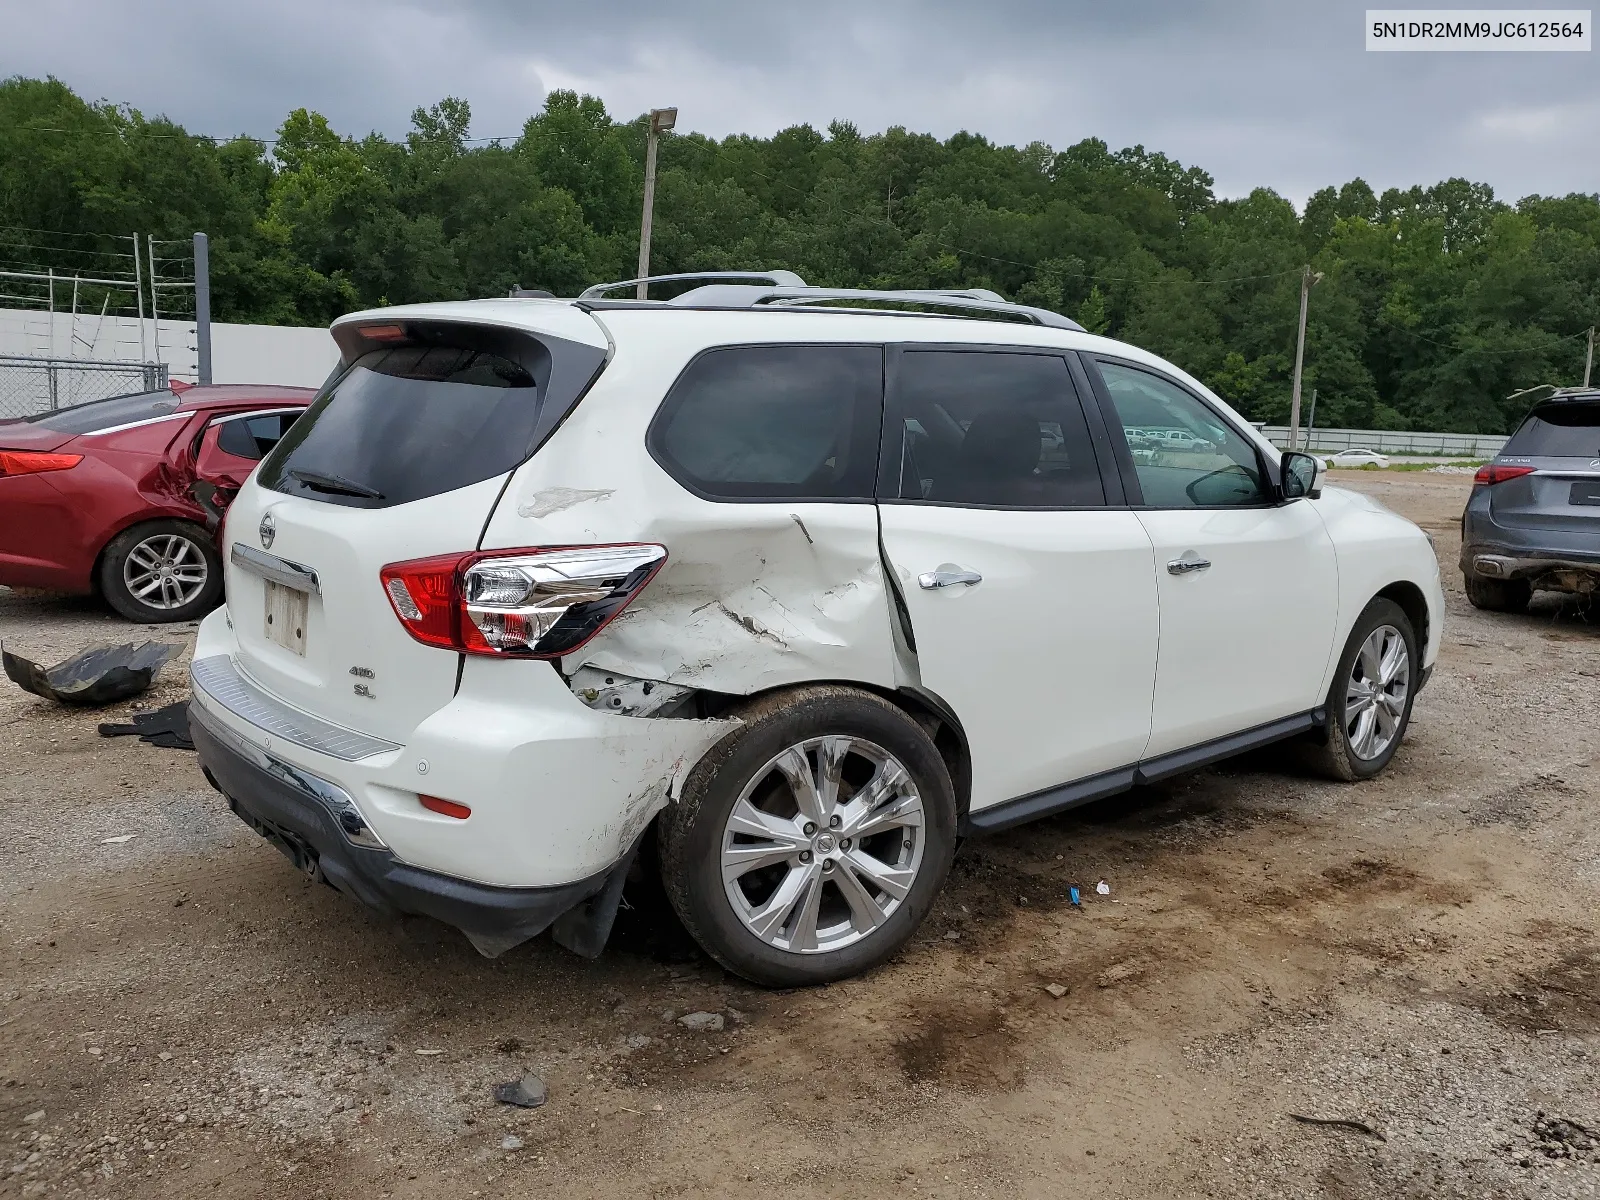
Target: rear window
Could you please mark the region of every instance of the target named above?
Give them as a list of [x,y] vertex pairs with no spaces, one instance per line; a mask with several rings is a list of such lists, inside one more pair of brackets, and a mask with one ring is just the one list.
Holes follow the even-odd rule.
[[734,500],[792,499],[871,499],[876,475],[882,399],[882,349],[875,346],[802,345],[736,347],[709,351],[695,360],[674,385],[651,427],[647,445],[658,461],[685,486],[706,498]]
[[65,434],[78,435],[97,432],[132,423],[168,415],[176,410],[181,402],[179,397],[168,389],[113,397],[27,417],[27,421]]
[[[263,462],[258,478],[261,485],[287,494],[356,507],[387,507],[461,488],[508,472],[528,457],[549,429],[539,424],[551,378],[552,354],[539,340],[519,333],[474,326],[411,327],[408,343],[372,349],[353,360],[327,384],[309,409],[289,427]],[[581,380],[566,398],[573,401],[603,361],[603,353],[552,338],[565,357],[585,357],[575,372],[557,371],[561,379]]]
[[258,461],[269,453],[300,414],[302,410],[288,410],[284,412],[237,418],[223,422],[219,430],[217,444],[220,449],[237,457]]
[[1528,457],[1600,457],[1600,404],[1575,403],[1542,408],[1529,415],[1503,448],[1502,453]]

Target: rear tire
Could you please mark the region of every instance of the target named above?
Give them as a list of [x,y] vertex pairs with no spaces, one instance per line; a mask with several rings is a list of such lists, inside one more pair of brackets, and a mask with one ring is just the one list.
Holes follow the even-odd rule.
[[947,875],[956,843],[956,802],[946,765],[926,732],[904,712],[872,693],[841,686],[811,686],[774,694],[727,714],[743,723],[710,750],[689,774],[680,800],[664,812],[659,829],[662,875],[667,894],[685,927],[707,954],[729,970],[762,986],[779,987],[816,985],[865,972],[895,954],[922,923]]
[[216,606],[224,590],[221,558],[210,535],[201,526],[182,520],[157,520],[136,525],[111,540],[102,555],[98,578],[102,594],[111,607],[128,620],[144,624],[170,623],[197,619]]
[[1421,670],[1421,651],[1410,619],[1399,605],[1382,597],[1371,602],[1355,623],[1340,658],[1326,702],[1326,741],[1309,749],[1310,766],[1334,780],[1350,782],[1374,777],[1388,765],[1406,734]]
[[1464,574],[1464,586],[1467,597],[1473,606],[1482,610],[1515,613],[1525,612],[1531,599],[1532,589],[1528,581],[1516,579],[1508,580],[1490,579]]

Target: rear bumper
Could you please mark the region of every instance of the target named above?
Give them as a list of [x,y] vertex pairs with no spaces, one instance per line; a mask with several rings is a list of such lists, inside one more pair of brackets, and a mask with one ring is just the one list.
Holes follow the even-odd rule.
[[1460,560],[1461,571],[1468,576],[1489,579],[1525,579],[1544,589],[1578,592],[1600,591],[1600,552],[1591,554],[1578,552],[1480,544],[1464,544]]
[[365,822],[350,796],[337,786],[232,735],[199,705],[190,705],[190,727],[203,770],[237,816],[284,852],[297,866],[380,913],[431,916],[461,930],[483,954],[493,957],[563,921],[556,936],[571,948],[593,956],[604,945],[633,852],[608,869],[586,879],[554,887],[507,888],[478,884],[400,862]]

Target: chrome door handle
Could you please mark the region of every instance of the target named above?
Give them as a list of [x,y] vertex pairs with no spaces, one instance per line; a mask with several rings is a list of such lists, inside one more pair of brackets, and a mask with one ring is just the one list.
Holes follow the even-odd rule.
[[982,579],[981,573],[945,565],[931,572],[922,573],[918,577],[918,584],[922,589],[933,590],[958,585],[968,585],[980,583]]
[[1209,560],[1195,556],[1187,556],[1168,561],[1167,568],[1169,573],[1175,575],[1183,575],[1208,569],[1212,564]]

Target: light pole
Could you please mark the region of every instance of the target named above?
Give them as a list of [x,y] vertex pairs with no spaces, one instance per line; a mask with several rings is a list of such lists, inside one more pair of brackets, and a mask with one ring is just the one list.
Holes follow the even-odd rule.
[[1322,272],[1314,272],[1308,265],[1303,269],[1300,302],[1298,333],[1293,377],[1289,445],[1291,451],[1297,448],[1300,420],[1302,374],[1309,294],[1311,287],[1325,278]]
[[677,113],[677,108],[651,109],[647,143],[643,205],[637,275],[641,281],[636,286],[636,299],[647,299],[648,285],[643,281],[649,274],[649,265],[658,134],[674,129]]

